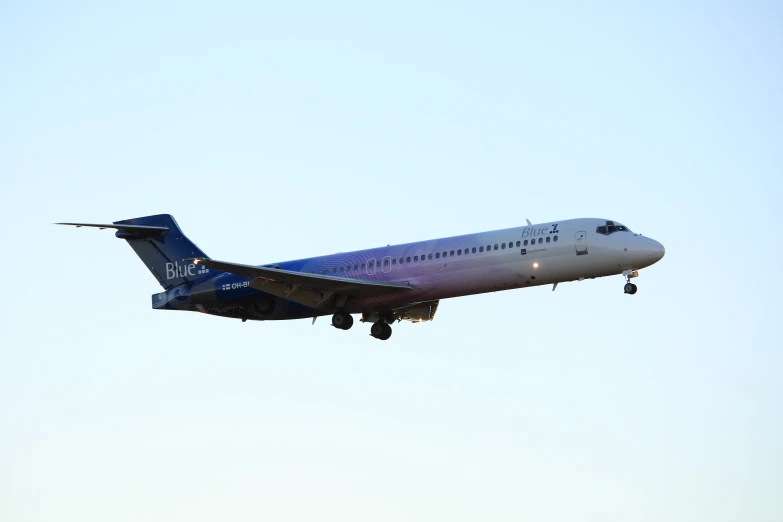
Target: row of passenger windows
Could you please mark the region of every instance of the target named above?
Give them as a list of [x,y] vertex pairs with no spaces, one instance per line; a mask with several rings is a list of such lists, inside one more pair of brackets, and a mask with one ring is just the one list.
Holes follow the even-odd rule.
[[[387,267],[391,265],[399,265],[429,261],[430,260],[458,256],[501,250],[524,246],[554,242],[558,242],[558,235],[535,239],[498,244],[476,247],[427,254],[390,259],[388,256],[383,259],[383,267]],[[382,264],[381,261],[372,260],[367,263],[348,265],[327,269],[310,271],[313,273],[328,274],[342,273],[359,270],[381,268]]]

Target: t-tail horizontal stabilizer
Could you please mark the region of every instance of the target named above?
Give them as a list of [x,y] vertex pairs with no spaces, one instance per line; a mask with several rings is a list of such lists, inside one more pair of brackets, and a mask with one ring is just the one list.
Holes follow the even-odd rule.
[[209,269],[197,270],[195,265],[182,261],[191,258],[207,258],[206,254],[201,250],[184,235],[172,216],[167,214],[160,214],[119,221],[109,224],[83,223],[56,223],[60,225],[116,230],[116,237],[126,240],[165,290],[187,282],[192,282],[215,275],[215,271],[211,273]]
[[135,225],[109,224],[77,223],[56,223],[54,224],[80,227],[88,227],[102,229],[113,229],[117,230],[116,236],[122,238],[134,237],[138,238],[145,237],[150,237],[165,234],[169,231],[169,227],[161,226]]

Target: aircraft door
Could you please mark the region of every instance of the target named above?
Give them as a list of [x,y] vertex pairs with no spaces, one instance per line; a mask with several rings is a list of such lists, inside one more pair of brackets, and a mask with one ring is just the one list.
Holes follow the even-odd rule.
[[382,269],[384,273],[389,273],[391,270],[391,256],[387,256],[383,258],[383,260]]
[[587,249],[586,236],[586,231],[579,231],[575,233],[576,255],[584,255],[588,253]]

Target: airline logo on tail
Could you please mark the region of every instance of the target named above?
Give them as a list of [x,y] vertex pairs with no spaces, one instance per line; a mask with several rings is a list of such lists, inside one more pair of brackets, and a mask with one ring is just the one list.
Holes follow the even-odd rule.
[[176,261],[173,263],[166,263],[166,279],[169,280],[177,278],[184,278],[190,276],[202,275],[209,273],[209,269],[205,266],[198,267],[192,263],[185,265],[179,265]]

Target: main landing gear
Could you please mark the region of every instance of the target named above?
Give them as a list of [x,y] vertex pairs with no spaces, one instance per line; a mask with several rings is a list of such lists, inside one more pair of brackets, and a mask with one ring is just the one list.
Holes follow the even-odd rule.
[[374,322],[371,328],[370,335],[377,339],[386,340],[390,338],[392,334],[392,329],[390,325],[382,321]]
[[638,277],[638,272],[634,270],[625,270],[622,274],[626,279],[627,283],[624,286],[624,293],[631,295],[635,294],[638,290],[636,285],[630,282],[631,278]]
[[[392,334],[392,327],[383,319],[378,319],[378,321],[372,324],[370,333],[372,337],[382,340],[386,340],[390,338]],[[332,325],[336,328],[344,330],[347,330],[351,328],[353,324],[353,319],[351,315],[342,310],[340,310],[332,316]]]
[[332,325],[338,329],[347,330],[351,328],[353,324],[353,319],[351,315],[343,311],[339,311],[333,315],[332,321]]

